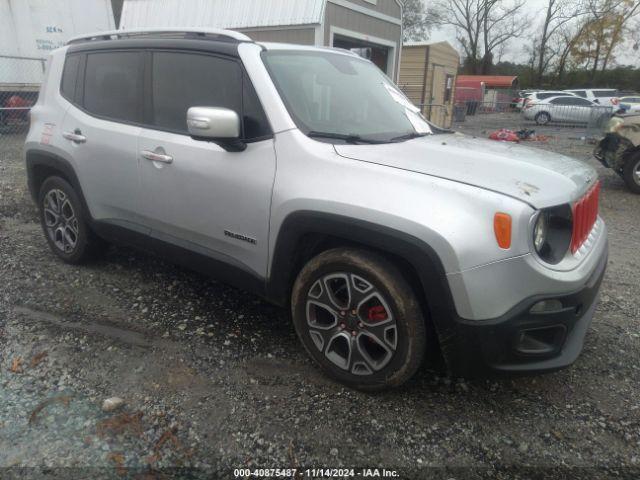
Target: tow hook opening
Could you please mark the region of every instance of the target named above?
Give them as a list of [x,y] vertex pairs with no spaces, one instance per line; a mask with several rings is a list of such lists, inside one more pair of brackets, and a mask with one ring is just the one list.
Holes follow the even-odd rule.
[[520,330],[517,335],[514,347],[516,352],[522,355],[548,356],[558,352],[564,343],[566,336],[566,327],[563,325],[555,325],[551,326]]

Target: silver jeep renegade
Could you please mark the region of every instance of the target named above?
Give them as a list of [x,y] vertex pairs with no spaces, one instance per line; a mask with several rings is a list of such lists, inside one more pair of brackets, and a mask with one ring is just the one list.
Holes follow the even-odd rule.
[[40,210],[42,227],[51,249],[67,263],[82,263],[110,242],[141,247],[197,269],[289,309],[300,340],[311,357],[332,377],[353,387],[369,390],[398,386],[413,376],[429,353],[439,357],[453,374],[466,376],[494,372],[541,372],[566,367],[578,357],[593,314],[607,259],[607,232],[598,214],[599,182],[593,169],[578,161],[549,152],[468,137],[432,126],[387,77],[370,62],[343,50],[253,42],[243,34],[222,30],[167,29],[106,32],[75,39],[51,54],[38,103],[31,112],[31,126],[25,148],[30,190]]

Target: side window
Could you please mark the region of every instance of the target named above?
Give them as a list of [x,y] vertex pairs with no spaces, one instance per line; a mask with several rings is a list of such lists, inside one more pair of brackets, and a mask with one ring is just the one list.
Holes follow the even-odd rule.
[[572,100],[572,99],[567,97],[563,97],[561,98],[556,98],[550,101],[550,103],[557,105],[568,105],[572,104],[570,100]]
[[80,55],[70,55],[66,57],[61,83],[60,91],[63,97],[73,103],[75,95],[76,83],[80,61]]
[[271,135],[271,129],[266,116],[255,91],[248,77],[245,72],[243,87],[243,110],[244,132],[245,140],[257,139]]
[[578,97],[569,97],[565,99],[567,105],[580,106],[590,106],[593,104],[589,100]]
[[143,69],[142,58],[139,52],[103,52],[88,54],[86,64],[84,96],[84,108],[91,113],[112,119],[130,122],[141,122]]
[[578,97],[586,98],[587,96],[586,91],[574,90],[575,91],[571,91],[571,93],[575,93],[573,94],[580,96]]
[[616,96],[616,91],[608,90],[594,90],[593,93],[596,98],[603,98],[612,97]]
[[160,128],[183,133],[187,133],[186,116],[187,110],[194,106],[226,107],[240,113],[242,109],[242,72],[239,64],[233,61],[206,55],[177,52],[156,52],[153,54],[152,81],[151,124]]
[[444,103],[450,102],[449,101],[451,100],[451,96],[453,87],[453,83],[454,75],[448,74],[447,73],[445,82]]

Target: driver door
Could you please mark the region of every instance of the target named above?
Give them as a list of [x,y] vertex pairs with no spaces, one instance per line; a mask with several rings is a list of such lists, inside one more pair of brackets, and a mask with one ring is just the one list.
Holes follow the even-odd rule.
[[[146,115],[148,127],[142,129],[138,144],[141,177],[147,216],[152,229],[152,236],[169,243],[237,266],[263,278],[266,273],[270,202],[275,173],[275,154],[273,138],[260,104],[239,61],[225,57],[193,52],[175,51],[151,51],[150,55],[151,93]],[[214,142],[194,139],[187,133],[186,111],[193,106],[233,108],[244,120],[243,129],[248,148],[241,152],[229,152]]]

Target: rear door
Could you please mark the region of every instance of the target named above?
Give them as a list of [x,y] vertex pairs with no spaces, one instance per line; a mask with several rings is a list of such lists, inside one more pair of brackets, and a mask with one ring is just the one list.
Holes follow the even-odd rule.
[[[138,157],[140,162],[146,216],[152,226],[152,235],[166,242],[233,264],[255,275],[265,277],[268,251],[268,232],[271,196],[276,164],[273,136],[259,101],[238,59],[211,54],[171,50],[148,52],[147,64],[150,75],[146,95],[145,127],[140,133]],[[243,134],[248,147],[243,152],[228,152],[214,142],[192,139],[187,133],[186,112],[192,106],[224,107],[235,110],[243,119]],[[170,163],[155,162],[144,157],[149,151],[168,155]]]
[[568,114],[567,120],[577,123],[588,123],[590,119],[592,112],[593,108],[599,108],[590,101],[579,97],[574,98],[568,98],[567,100],[569,104],[568,109],[569,116]]
[[573,97],[563,97],[551,99],[549,102],[551,106],[550,111],[552,119],[556,121],[565,121],[570,119],[570,108],[571,110],[570,101]]
[[149,231],[143,227],[139,209],[141,202],[138,168],[137,143],[141,129],[143,73],[142,53],[138,51],[100,51],[79,54],[80,61],[79,84],[63,122],[62,133],[75,161],[78,175],[87,204],[94,219],[118,224],[143,232]]

